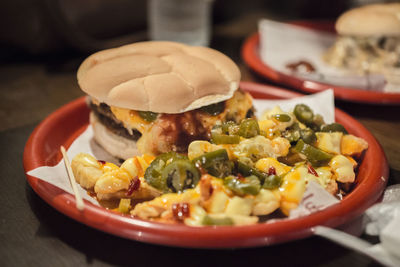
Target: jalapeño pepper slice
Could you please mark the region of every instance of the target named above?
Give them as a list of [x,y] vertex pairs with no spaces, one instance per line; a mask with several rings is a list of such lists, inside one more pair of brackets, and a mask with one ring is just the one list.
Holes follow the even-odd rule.
[[313,122],[313,118],[314,116],[313,112],[307,105],[303,104],[297,104],[295,107],[293,112],[297,119],[301,122],[307,125],[311,124]]
[[334,156],[322,150],[305,143],[301,138],[297,143],[294,149],[297,152],[304,154],[309,162],[313,165],[319,165],[324,162],[328,161]]
[[211,141],[215,144],[238,144],[240,141],[240,136],[236,135],[219,134],[219,133],[212,132],[211,135]]
[[211,141],[216,144],[238,144],[240,141],[240,137],[237,133],[239,127],[232,121],[227,121],[229,122],[225,122],[221,125],[218,125],[214,127],[211,131]]
[[177,160],[184,159],[188,159],[184,155],[178,154],[174,152],[169,152],[160,155],[154,159],[146,170],[144,176],[145,180],[152,186],[164,192],[164,193],[169,192],[170,192],[170,190],[167,186],[166,180],[161,177],[161,175],[165,167],[172,162]]
[[237,135],[239,130],[239,125],[232,121],[229,121],[222,123],[221,127],[222,131],[222,133],[232,135]]
[[260,129],[257,120],[253,119],[244,119],[240,124],[238,132],[239,135],[243,137],[248,138],[254,137],[260,134]]
[[211,104],[207,106],[202,107],[199,109],[213,116],[215,116],[223,112],[225,108],[225,102],[218,102],[220,103]]
[[328,124],[321,126],[321,132],[341,132],[345,134],[349,134],[348,133],[344,126],[338,123],[330,123],[332,124]]
[[300,130],[301,132],[301,128],[300,128],[298,123],[297,122],[292,125],[292,126],[282,133],[283,137],[284,137],[291,143],[298,141],[300,139],[301,135]]
[[315,131],[319,131],[322,125],[325,124],[323,117],[319,114],[315,114],[313,118],[313,123],[310,127]]
[[242,162],[238,161],[238,172],[246,176],[248,176],[252,175],[258,178],[260,182],[261,185],[262,183],[262,188],[269,189],[273,189],[277,188],[281,185],[282,179],[280,176],[274,175],[270,175],[248,165]]
[[178,193],[182,192],[186,189],[190,188],[194,188],[197,184],[200,178],[200,173],[199,171],[192,162],[186,159],[180,159],[172,162],[166,166],[163,170],[161,174],[161,180],[166,183],[166,186],[173,192],[178,192]]
[[262,188],[267,189],[274,189],[280,187],[280,186],[282,182],[282,177],[281,177],[277,175],[268,175],[265,179],[263,184],[262,187]]
[[259,179],[254,175],[249,176],[244,178],[241,178],[230,175],[230,176],[225,177],[224,181],[224,185],[228,188],[234,192],[239,195],[243,195],[247,194],[252,195],[257,195],[259,192],[261,187]]
[[204,168],[210,175],[221,178],[228,176],[232,173],[234,166],[234,162],[230,161],[226,150],[224,149],[220,149],[218,150],[206,153],[192,160],[195,165]]
[[264,173],[255,168],[252,167],[240,161],[238,161],[238,172],[243,175],[245,176],[249,176],[254,175],[259,179],[262,184],[264,181],[267,176],[268,175]]
[[158,115],[159,114],[154,112],[148,111],[138,111],[139,116],[143,119],[148,122],[152,122],[152,121],[156,120],[156,119]]
[[309,128],[305,128],[300,130],[300,136],[303,141],[308,144],[310,144],[314,143],[317,139],[317,138],[313,130]]
[[286,156],[282,157],[279,157],[278,160],[279,161],[287,165],[293,166],[294,165],[299,162],[301,162],[305,161],[305,159],[304,155],[298,152],[293,147],[291,148],[290,148],[289,152]]
[[273,117],[273,118],[280,122],[288,122],[292,119],[291,118],[289,115],[285,114],[275,114],[271,116]]

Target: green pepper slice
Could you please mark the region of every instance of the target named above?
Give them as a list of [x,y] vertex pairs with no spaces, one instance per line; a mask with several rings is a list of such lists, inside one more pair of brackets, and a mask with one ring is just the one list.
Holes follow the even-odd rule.
[[267,176],[268,175],[264,173],[255,168],[252,167],[240,161],[238,161],[238,172],[241,174],[245,176],[249,176],[253,175],[257,177],[260,181],[262,183],[263,183],[265,179]]
[[218,226],[229,225],[233,225],[234,223],[232,219],[228,217],[220,218],[215,218],[208,215],[207,215],[203,218],[202,222],[202,225],[211,226],[217,225]]
[[232,121],[229,121],[222,123],[221,127],[222,131],[222,133],[232,135],[237,135],[239,130],[239,125]]
[[292,148],[290,148],[289,152],[286,156],[278,158],[278,161],[290,166],[294,166],[296,163],[305,161],[305,156],[295,150],[293,146]]
[[303,141],[308,144],[310,144],[314,143],[317,139],[317,138],[313,130],[307,127],[308,128],[302,129],[300,131],[300,136]]
[[220,149],[218,150],[206,153],[192,160],[195,165],[205,169],[209,174],[216,177],[221,178],[225,177],[229,175],[233,172],[234,164],[231,160],[230,162],[226,149]]
[[322,150],[305,143],[301,138],[297,143],[294,149],[297,152],[304,154],[309,162],[313,165],[319,165],[324,162],[328,161],[334,156]]
[[307,125],[312,123],[314,115],[313,112],[307,105],[303,104],[297,104],[294,109],[294,114],[299,121]]
[[232,121],[227,121],[229,122],[225,122],[221,125],[218,125],[214,127],[211,131],[211,141],[216,144],[238,144],[240,141],[240,136],[237,135],[238,129],[239,127]]
[[321,126],[324,124],[325,124],[323,117],[319,114],[315,114],[313,118],[313,123],[308,127],[312,128],[312,130],[316,131],[314,132],[320,131]]
[[332,124],[328,124],[321,126],[321,132],[341,132],[345,134],[348,134],[348,131],[346,130],[344,126],[338,123],[330,123]]
[[236,135],[219,134],[214,132],[212,132],[211,135],[211,142],[213,142],[215,144],[238,144],[240,141],[240,136]]
[[162,178],[162,173],[165,167],[169,164],[174,161],[183,159],[187,159],[187,157],[183,155],[175,153],[176,152],[169,152],[160,155],[154,159],[146,170],[144,176],[145,180],[152,186],[164,192],[164,193],[169,192],[170,192],[170,190],[167,185],[166,180]]
[[202,107],[199,109],[213,116],[215,116],[221,113],[225,110],[225,102],[223,101],[224,102],[214,103],[216,104],[211,104],[207,106]]
[[269,189],[273,189],[277,188],[281,185],[282,179],[280,176],[274,175],[269,175],[240,161],[238,161],[238,172],[245,176],[250,176],[252,175],[258,178],[260,182],[261,185],[262,183],[262,188]]
[[260,129],[257,120],[253,119],[244,119],[240,124],[238,132],[239,135],[243,137],[248,138],[254,137],[260,134]]
[[192,162],[186,159],[180,159],[172,162],[166,166],[163,170],[161,174],[161,180],[166,183],[166,186],[173,192],[178,192],[178,193],[182,192],[186,189],[193,188],[196,186],[199,181],[201,176],[199,171]]
[[288,140],[291,143],[298,141],[300,139],[301,135],[300,133],[301,129],[299,126],[300,125],[296,122],[289,128],[282,133],[282,136]]
[[262,187],[264,189],[275,189],[279,187],[282,183],[282,177],[281,177],[277,175],[268,175],[265,179],[263,184]]
[[158,115],[159,114],[154,112],[148,111],[138,111],[139,116],[143,119],[148,122],[152,122],[152,121],[156,120],[156,119]]
[[234,192],[239,195],[243,195],[247,194],[252,195],[257,195],[259,192],[261,188],[260,182],[258,178],[254,175],[249,176],[244,178],[240,178],[235,176],[230,175],[230,176],[225,177],[224,181],[224,185],[228,188]]
[[280,122],[288,122],[292,119],[291,118],[289,115],[285,114],[275,114],[271,116],[273,117],[273,118]]

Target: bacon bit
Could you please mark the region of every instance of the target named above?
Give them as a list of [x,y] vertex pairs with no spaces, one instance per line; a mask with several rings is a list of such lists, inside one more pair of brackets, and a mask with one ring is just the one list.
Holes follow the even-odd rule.
[[175,220],[182,222],[184,221],[184,219],[190,216],[190,204],[185,202],[183,203],[174,203],[172,206],[172,212]]
[[268,175],[276,175],[276,169],[272,166],[271,166],[268,171]]
[[211,196],[213,194],[214,188],[211,186],[209,189],[209,196]]
[[141,184],[140,180],[137,175],[136,177],[133,178],[130,183],[128,189],[126,193],[126,197],[127,195],[128,197],[132,195],[134,191],[136,191],[140,188],[140,184]]
[[237,176],[238,180],[243,180],[246,178],[240,173],[239,172]]
[[102,160],[97,160],[100,164],[105,165],[106,163],[106,161]]
[[308,172],[309,173],[317,177],[319,177],[319,176],[315,169],[309,164],[307,164]]

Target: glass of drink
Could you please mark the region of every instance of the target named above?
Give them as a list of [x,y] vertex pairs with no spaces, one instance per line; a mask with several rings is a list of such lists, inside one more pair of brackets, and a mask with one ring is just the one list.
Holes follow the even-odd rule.
[[212,0],[148,0],[148,9],[149,29],[150,39],[155,40],[175,41],[192,45],[203,46],[208,46],[210,41],[211,19]]

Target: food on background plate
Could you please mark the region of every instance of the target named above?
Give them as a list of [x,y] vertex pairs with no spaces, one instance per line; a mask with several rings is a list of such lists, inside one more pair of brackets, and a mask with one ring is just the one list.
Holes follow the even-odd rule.
[[90,56],[81,64],[77,74],[78,82],[82,90],[90,96],[90,104],[91,109],[90,120],[94,133],[94,139],[110,154],[121,159],[126,159],[136,155],[146,154],[155,156],[161,153],[172,151],[187,153],[187,145],[194,140],[206,140],[210,138],[211,128],[218,122],[233,121],[238,122],[247,117],[253,117],[254,112],[251,95],[238,89],[240,77],[239,69],[233,61],[218,51],[204,47],[197,47],[171,42],[148,41],[136,43],[112,49],[101,51]]
[[327,191],[339,199],[350,191],[356,179],[356,170],[363,153],[368,147],[367,142],[361,138],[349,134],[340,123],[326,124],[321,116],[313,112],[307,105],[299,104],[289,113],[277,107],[264,113],[259,119],[249,118],[237,123],[233,121],[219,122],[212,127],[210,141],[196,140],[190,143],[187,154],[168,152],[157,156],[143,155],[127,159],[121,166],[97,160],[93,156],[83,153],[76,155],[72,161],[72,168],[78,183],[100,201],[114,201],[114,207],[108,206],[113,210],[143,219],[169,223],[178,223],[194,226],[217,225],[248,225],[274,218],[286,216],[299,205],[308,182],[313,181],[319,184]]
[[400,20],[399,16],[400,12],[400,3],[386,3],[384,4],[375,4],[363,6],[348,11],[343,14],[337,19],[335,27],[339,36],[334,44],[324,55],[324,60],[329,64],[336,67],[354,71],[361,74],[378,73],[382,73],[390,83],[400,84]]

